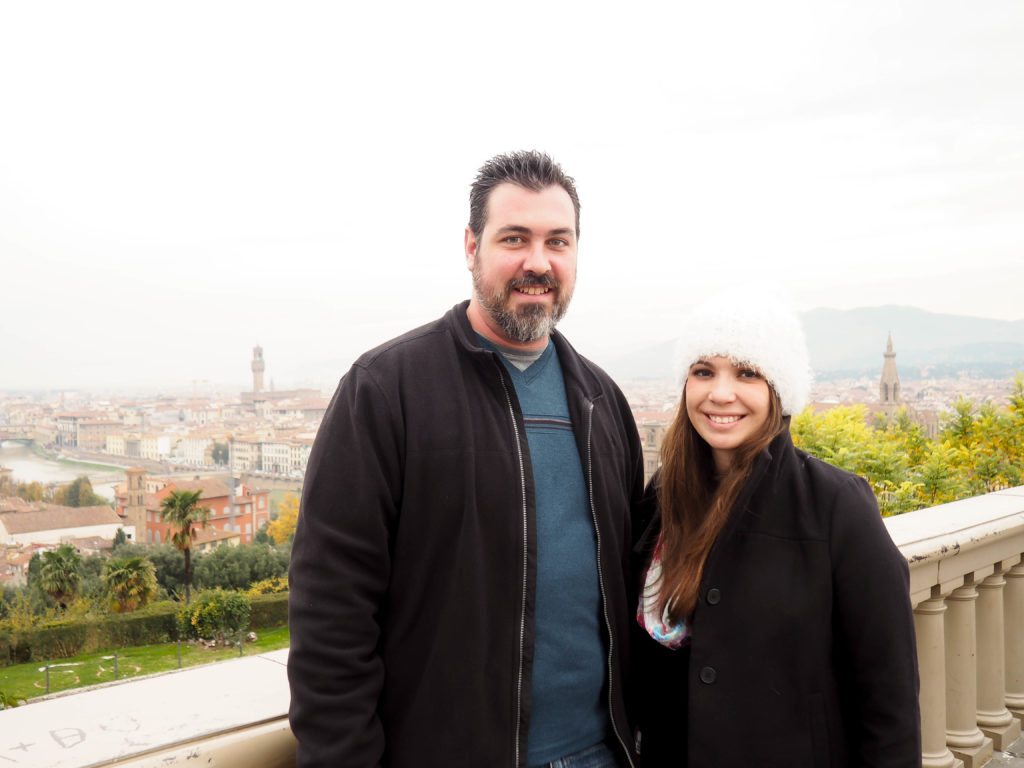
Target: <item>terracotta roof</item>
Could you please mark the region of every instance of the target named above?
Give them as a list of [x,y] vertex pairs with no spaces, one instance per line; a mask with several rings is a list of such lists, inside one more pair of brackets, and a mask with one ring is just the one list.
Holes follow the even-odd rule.
[[19,512],[37,509],[41,504],[37,502],[30,502],[18,497],[0,497],[0,512]]
[[113,540],[96,536],[91,537],[77,538],[73,539],[73,545],[77,550],[108,551],[113,549]]
[[220,540],[228,540],[234,538],[240,538],[241,534],[237,531],[223,531],[213,527],[205,527],[207,528],[197,529],[194,539],[194,544],[202,544]]
[[123,522],[112,508],[106,505],[74,508],[56,505],[44,505],[42,509],[0,513],[0,522],[10,535],[65,529],[77,527],[114,524],[119,525]]
[[7,561],[11,564],[17,566],[24,566],[28,564],[36,553],[34,549],[23,552],[13,556],[9,556]]
[[320,398],[315,399],[307,399],[288,404],[281,404],[282,408],[286,407],[292,410],[317,410],[321,409],[326,410],[330,403],[329,399]]

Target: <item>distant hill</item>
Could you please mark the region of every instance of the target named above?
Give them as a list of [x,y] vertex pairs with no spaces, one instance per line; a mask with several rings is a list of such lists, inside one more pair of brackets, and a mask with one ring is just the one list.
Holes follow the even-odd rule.
[[[1002,378],[1024,370],[1024,320],[1006,321],[928,312],[917,308],[887,305],[846,310],[816,309],[801,314],[816,379],[880,374],[888,336],[891,331],[901,377],[911,379],[925,375],[933,377],[966,375],[971,377]],[[675,338],[601,362],[611,375],[622,380],[673,378]]]

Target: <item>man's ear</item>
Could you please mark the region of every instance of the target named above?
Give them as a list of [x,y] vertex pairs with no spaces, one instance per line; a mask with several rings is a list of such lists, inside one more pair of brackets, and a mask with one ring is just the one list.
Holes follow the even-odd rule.
[[464,246],[467,268],[471,271],[474,269],[478,246],[477,239],[468,225],[465,230],[464,241]]

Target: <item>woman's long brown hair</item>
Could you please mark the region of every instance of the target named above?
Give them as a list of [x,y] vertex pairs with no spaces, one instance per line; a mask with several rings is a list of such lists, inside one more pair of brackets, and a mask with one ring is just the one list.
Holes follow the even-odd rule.
[[687,415],[685,384],[676,416],[667,431],[661,449],[661,467],[657,493],[661,516],[660,558],[662,571],[658,588],[657,607],[660,615],[668,606],[668,616],[674,624],[686,619],[695,607],[704,567],[711,549],[727,520],[751,472],[755,457],[785,428],[779,397],[769,384],[769,410],[761,433],[735,449],[727,472],[717,480],[710,446],[697,432]]

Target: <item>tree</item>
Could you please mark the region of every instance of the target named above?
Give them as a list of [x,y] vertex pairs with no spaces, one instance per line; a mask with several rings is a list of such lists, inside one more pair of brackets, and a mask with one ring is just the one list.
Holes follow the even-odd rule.
[[960,396],[953,405],[953,412],[946,424],[944,430],[944,437],[956,443],[968,444],[974,430],[975,417],[975,405],[970,399]]
[[902,408],[895,417],[885,425],[886,439],[894,443],[898,451],[904,455],[909,466],[918,464],[925,459],[931,449],[932,443],[922,426],[913,422],[910,417],[906,408]]
[[184,555],[169,543],[160,544],[128,543],[114,548],[112,554],[113,558],[143,557],[154,564],[156,571],[157,588],[171,595],[182,595],[184,591]]
[[46,489],[44,485],[36,480],[29,483],[19,483],[16,490],[17,496],[28,501],[42,501],[46,496]]
[[191,597],[192,568],[191,563],[191,546],[196,533],[196,527],[201,528],[206,526],[210,508],[199,506],[201,491],[173,490],[161,503],[160,515],[163,520],[171,524],[171,544],[184,554],[185,565],[184,570],[185,602],[189,604]]
[[125,532],[123,528],[119,527],[115,533],[113,541],[113,548],[123,544],[127,543],[127,537]]
[[157,588],[155,565],[149,560],[142,557],[113,558],[107,562],[102,577],[111,598],[116,604],[115,612],[124,613],[133,611],[138,607],[145,604],[155,593]]
[[264,544],[272,546],[274,543],[268,532],[268,524],[264,523],[257,531],[254,535],[253,539],[253,543],[260,544]]
[[78,477],[68,485],[58,489],[54,496],[54,503],[62,506],[75,507],[97,506],[108,503],[105,499],[94,493],[91,482],[87,476],[83,475]]
[[275,543],[281,543],[290,542],[294,537],[300,506],[299,498],[290,491],[280,503],[278,517],[270,522],[267,527],[268,533]]
[[918,468],[918,475],[920,479],[920,493],[926,505],[931,506],[949,502],[963,497],[964,484],[961,473],[950,472],[950,468],[960,463],[959,456],[965,450],[950,441],[945,441],[934,446],[927,458]]
[[198,589],[223,588],[225,589],[246,590],[255,582],[268,579],[282,577],[287,574],[287,564],[282,562],[277,552],[270,545],[248,544],[236,546],[221,546],[199,558],[195,566],[195,584]]
[[883,514],[896,514],[1019,485],[1024,479],[1024,374],[1017,374],[1013,380],[1005,408],[986,401],[979,404],[961,396],[943,419],[938,440],[929,439],[921,426],[913,423],[904,409],[893,418],[875,417],[874,428],[867,425],[864,407],[838,407],[820,414],[807,410],[792,419],[794,443],[813,455],[862,475],[871,483]]
[[102,602],[106,591],[102,579],[102,575],[108,558],[100,553],[93,553],[82,558],[80,570],[81,578],[78,593],[79,602],[84,599]]
[[71,545],[61,545],[58,549],[44,552],[41,556],[39,573],[40,585],[60,606],[62,610],[66,610],[68,604],[76,595],[81,579],[81,566],[82,558]]
[[215,442],[211,453],[214,464],[219,465],[227,465],[229,460],[229,446],[224,443]]

